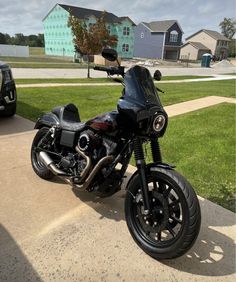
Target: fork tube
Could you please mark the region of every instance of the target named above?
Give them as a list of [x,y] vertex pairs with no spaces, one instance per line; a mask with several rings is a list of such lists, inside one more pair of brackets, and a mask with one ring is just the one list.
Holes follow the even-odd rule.
[[144,208],[144,212],[145,214],[149,214],[150,210],[149,196],[148,193],[148,186],[146,176],[146,164],[143,151],[142,142],[140,138],[138,137],[137,136],[134,140],[134,152],[137,169],[140,177],[141,189],[143,198]]
[[159,140],[155,138],[156,139],[152,139],[151,142],[151,150],[154,163],[161,163],[162,161],[162,159],[160,147]]

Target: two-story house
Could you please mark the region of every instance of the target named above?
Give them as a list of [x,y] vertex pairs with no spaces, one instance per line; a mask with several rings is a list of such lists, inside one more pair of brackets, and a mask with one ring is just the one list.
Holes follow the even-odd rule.
[[180,58],[187,58],[191,60],[200,60],[203,54],[206,53],[210,53],[220,59],[222,59],[227,58],[229,50],[229,42],[231,41],[222,34],[216,31],[204,29],[203,29],[186,38],[186,43],[181,47]]
[[[45,52],[47,55],[66,56],[74,57],[75,51],[73,40],[73,35],[70,27],[68,27],[68,21],[70,14],[85,22],[87,26],[95,23],[97,18],[101,17],[103,15],[103,11],[89,9],[67,5],[61,4],[56,4],[48,13],[43,20],[44,33],[45,45]],[[134,38],[134,29],[136,25],[134,23],[129,17],[118,17],[112,13],[106,12],[104,17],[110,34],[117,36],[118,41],[116,49],[120,57],[127,58],[133,58]]]
[[134,57],[147,58],[156,58],[170,60],[177,60],[179,56],[180,47],[182,44],[182,39],[183,31],[179,24],[176,20],[165,20],[163,21],[154,21],[150,23],[142,22],[137,26],[135,31],[134,50]]

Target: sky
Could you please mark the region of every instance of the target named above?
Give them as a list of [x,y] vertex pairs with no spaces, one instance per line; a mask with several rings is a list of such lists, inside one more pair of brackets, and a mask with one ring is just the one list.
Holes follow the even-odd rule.
[[26,35],[33,34],[43,33],[43,29],[42,20],[53,7],[57,3],[66,4],[98,10],[105,10],[119,16],[128,16],[137,24],[143,21],[146,22],[169,19],[178,21],[184,32],[183,39],[203,28],[220,31],[218,24],[226,17],[236,18],[236,0],[148,0],[134,0],[130,1],[124,0],[65,0],[60,2],[53,0],[0,0],[0,32],[12,35],[16,33],[22,33]]

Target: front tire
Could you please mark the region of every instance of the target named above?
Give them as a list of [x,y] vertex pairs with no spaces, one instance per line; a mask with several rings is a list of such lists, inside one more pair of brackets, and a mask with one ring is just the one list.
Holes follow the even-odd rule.
[[2,112],[0,112],[0,116],[7,117],[11,117],[15,115],[16,111],[16,103],[12,103],[14,104],[10,104],[6,106],[5,105],[5,110]]
[[149,191],[149,196],[151,207],[151,212],[147,217],[144,213],[142,195],[141,191],[139,175],[137,174],[132,178],[127,188],[127,193],[125,203],[125,215],[128,228],[135,242],[149,255],[156,259],[170,259],[178,257],[186,253],[193,245],[199,233],[201,221],[201,216],[199,203],[196,194],[191,186],[184,177],[175,171],[156,167],[154,172],[149,173],[147,176]]
[[37,147],[41,145],[43,139],[48,132],[50,128],[44,127],[40,129],[39,129],[33,141],[31,149],[31,162],[33,169],[38,176],[43,179],[48,180],[54,177],[54,174],[40,161],[39,156],[39,152],[37,151]]

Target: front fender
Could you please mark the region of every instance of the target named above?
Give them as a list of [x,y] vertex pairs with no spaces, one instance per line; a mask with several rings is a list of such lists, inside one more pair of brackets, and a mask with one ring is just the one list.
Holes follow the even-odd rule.
[[38,119],[36,122],[34,129],[39,129],[45,126],[47,127],[51,127],[55,125],[59,125],[60,124],[59,121],[58,117],[54,114],[53,113],[49,113],[44,115],[39,118]]
[[[172,170],[176,167],[170,164],[162,163],[151,163],[146,166],[146,173],[147,175],[152,173],[153,172],[158,171],[158,167],[159,168],[165,169]],[[135,172],[130,178],[126,186],[126,190],[129,185],[129,184],[133,178],[137,176],[138,172],[138,170],[135,171]]]

